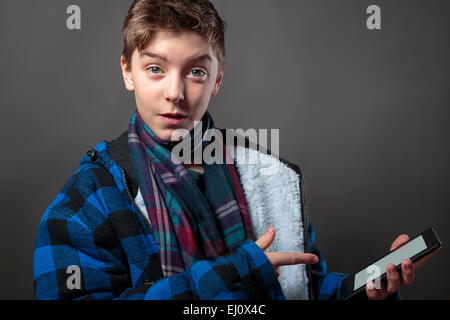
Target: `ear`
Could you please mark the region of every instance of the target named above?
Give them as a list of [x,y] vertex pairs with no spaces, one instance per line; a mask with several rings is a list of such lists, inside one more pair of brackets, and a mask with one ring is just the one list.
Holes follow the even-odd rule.
[[213,96],[217,95],[218,92],[222,82],[224,74],[224,67],[222,67],[216,79],[216,82],[214,86],[213,92],[212,92],[211,96]]
[[122,55],[120,59],[120,61],[123,77],[126,89],[130,91],[134,91],[134,84],[131,70],[128,70],[126,61],[123,55]]

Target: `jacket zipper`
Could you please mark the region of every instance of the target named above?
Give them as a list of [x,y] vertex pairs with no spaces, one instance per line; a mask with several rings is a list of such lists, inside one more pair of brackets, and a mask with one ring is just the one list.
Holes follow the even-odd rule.
[[[303,175],[300,168],[301,186],[301,197],[303,212],[303,225],[304,229],[305,247],[305,253],[310,253],[310,242],[309,225],[308,208],[306,196],[306,190]],[[306,268],[308,280],[309,295],[311,300],[315,299],[314,298],[313,290],[312,285],[312,273],[311,268],[312,268],[310,264],[306,264]]]
[[129,200],[133,205],[137,211],[144,219],[145,223],[153,237],[156,242],[156,238],[153,229],[152,229],[148,220],[139,208],[136,203],[131,194],[126,178],[125,172],[121,167],[123,181],[125,185],[125,189]]

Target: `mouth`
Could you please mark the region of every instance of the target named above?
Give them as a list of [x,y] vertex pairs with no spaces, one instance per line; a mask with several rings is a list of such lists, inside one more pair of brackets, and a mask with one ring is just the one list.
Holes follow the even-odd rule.
[[178,119],[182,119],[187,117],[187,116],[180,113],[166,113],[164,114],[158,114],[165,117],[166,117]]
[[164,121],[168,124],[171,125],[177,125],[181,123],[187,116],[179,113],[167,113],[163,114],[158,114],[162,119]]

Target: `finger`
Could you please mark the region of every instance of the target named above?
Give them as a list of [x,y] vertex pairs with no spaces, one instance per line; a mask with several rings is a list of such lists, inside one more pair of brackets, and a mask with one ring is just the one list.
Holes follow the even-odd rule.
[[387,286],[386,291],[387,295],[389,295],[399,290],[400,289],[401,281],[400,277],[394,264],[389,264],[386,269],[387,277]]
[[414,265],[411,261],[410,259],[407,259],[402,262],[402,280],[405,285],[408,285],[413,283],[415,278],[415,270]]
[[405,234],[401,234],[403,235],[398,236],[394,241],[391,246],[390,251],[392,251],[396,249],[402,245],[409,241],[409,236]]
[[263,251],[267,249],[273,241],[275,236],[275,229],[271,226],[269,226],[269,227],[263,235],[257,240],[255,242]]
[[366,284],[366,293],[369,300],[380,300],[381,298],[379,291],[379,290],[376,289],[375,283],[376,282],[372,281]]
[[316,255],[308,253],[304,253],[276,252],[266,252],[267,257],[274,267],[286,265],[307,264],[314,264],[318,262],[318,259]]

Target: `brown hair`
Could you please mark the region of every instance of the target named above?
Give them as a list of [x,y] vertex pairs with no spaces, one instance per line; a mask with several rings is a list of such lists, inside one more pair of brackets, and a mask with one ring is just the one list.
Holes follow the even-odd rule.
[[143,50],[150,40],[152,33],[160,29],[167,29],[177,31],[185,29],[197,32],[206,38],[211,45],[218,59],[220,68],[225,65],[225,42],[224,35],[226,24],[220,17],[213,5],[209,0],[135,0],[129,10],[124,23],[123,32],[123,46],[122,53],[127,64],[127,69],[131,70],[131,58],[135,48],[139,51]]

